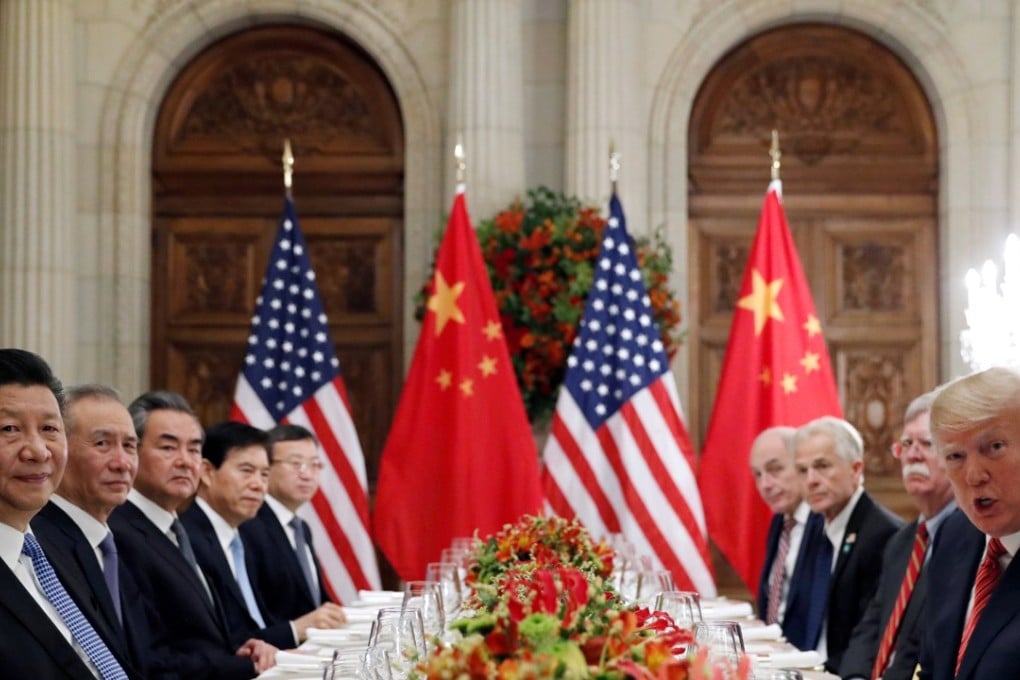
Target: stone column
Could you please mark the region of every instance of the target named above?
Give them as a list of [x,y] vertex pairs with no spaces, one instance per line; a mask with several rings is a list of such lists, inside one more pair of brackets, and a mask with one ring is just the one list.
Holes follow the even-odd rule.
[[75,243],[74,219],[76,200],[74,89],[74,0],[3,0],[0,4],[0,345],[27,348],[44,356],[65,382],[77,381],[75,354],[76,342],[74,252],[83,246]]
[[451,22],[449,121],[447,131],[447,143],[443,153],[446,178],[447,195],[451,197],[455,182],[453,146],[459,137],[465,146],[468,207],[474,221],[489,217],[525,191],[524,165],[522,35],[522,13],[520,0],[453,0]]
[[618,184],[619,195],[628,217],[628,226],[635,235],[645,233],[647,156],[643,127],[649,117],[645,91],[641,81],[640,46],[640,3],[636,0],[570,0],[569,13],[565,183],[566,191],[586,201],[606,202],[610,192],[608,156],[611,143],[620,154],[622,166]]

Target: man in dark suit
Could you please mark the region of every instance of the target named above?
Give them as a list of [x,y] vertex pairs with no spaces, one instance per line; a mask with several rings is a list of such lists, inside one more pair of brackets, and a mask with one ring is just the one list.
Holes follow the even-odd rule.
[[308,627],[338,627],[343,621],[341,610],[334,606],[336,616],[331,618],[317,610],[292,620],[274,618],[265,608],[248,572],[248,550],[238,530],[240,525],[253,518],[263,503],[270,471],[266,433],[248,425],[235,422],[225,422],[208,428],[203,446],[199,490],[197,500],[181,517],[193,538],[196,556],[221,600],[230,630],[238,637],[257,637],[280,647],[293,647],[305,639]]
[[114,389],[100,385],[84,385],[68,390],[65,417],[68,445],[68,462],[63,479],[49,502],[31,522],[32,528],[53,565],[56,573],[76,602],[104,638],[132,677],[146,677],[150,642],[146,614],[137,587],[126,568],[119,561],[115,542],[106,522],[113,509],[125,502],[137,472],[137,439],[130,416]]
[[928,549],[946,519],[956,508],[950,484],[943,465],[934,449],[929,427],[929,413],[935,394],[928,393],[913,400],[906,410],[902,435],[892,448],[892,455],[899,459],[904,486],[920,512],[919,518],[901,529],[889,540],[882,557],[882,571],[877,590],[863,617],[854,630],[840,670],[843,678],[882,678],[886,680],[911,680],[917,663],[927,580],[926,556],[931,553]]
[[0,632],[0,676],[12,678],[38,678],[76,680],[93,677],[108,680],[122,680],[128,677],[119,661],[64,588],[28,524],[49,499],[62,478],[67,461],[66,440],[62,415],[65,397],[60,383],[42,358],[24,350],[0,349]]
[[931,411],[932,433],[961,511],[948,518],[936,539],[928,569],[929,602],[920,660],[921,680],[979,680],[1017,676],[1020,639],[1020,565],[1015,557],[1020,547],[1020,371],[996,367],[955,380],[939,390]]
[[[805,482],[805,497],[812,510],[823,515],[829,557],[832,561],[825,627],[818,648],[826,657],[826,670],[837,673],[854,628],[862,617],[877,587],[881,569],[881,553],[892,534],[903,525],[903,521],[871,498],[862,487],[863,442],[857,430],[844,420],[829,415],[810,422],[798,429],[794,437],[796,466]],[[827,550],[822,549],[819,558],[824,565]]]
[[121,557],[159,618],[151,623],[154,644],[152,665],[157,670],[177,673],[182,677],[196,680],[217,678],[247,680],[273,665],[276,650],[272,645],[252,638],[239,646],[233,641],[225,625],[219,602],[194,557],[190,538],[177,517],[177,509],[195,494],[201,457],[202,429],[185,399],[173,392],[150,392],[139,397],[129,406],[139,443],[139,466],[134,489],[129,493],[128,502],[112,512],[109,522],[114,531]]
[[792,442],[795,428],[780,426],[764,430],[755,439],[751,447],[749,462],[759,494],[774,513],[767,538],[766,557],[759,582],[757,602],[759,616],[767,623],[781,623],[784,634],[788,641],[799,649],[813,649],[817,646],[824,619],[829,569],[817,570],[817,554],[824,540],[822,516],[812,512],[804,500],[803,481],[795,469]]
[[269,613],[274,617],[289,620],[300,617],[323,606],[337,617],[343,617],[342,610],[331,603],[325,587],[321,568],[312,546],[311,534],[306,523],[296,515],[297,510],[310,501],[318,488],[319,478],[323,465],[318,456],[318,445],[313,433],[300,425],[283,424],[268,431],[270,469],[266,499],[255,518],[241,525],[240,530],[249,548],[250,575]]

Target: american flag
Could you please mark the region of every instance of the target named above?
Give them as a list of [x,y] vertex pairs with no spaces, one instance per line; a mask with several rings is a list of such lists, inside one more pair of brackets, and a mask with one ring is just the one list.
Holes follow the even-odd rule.
[[693,471],[691,443],[682,419],[678,395],[618,198],[614,195],[610,201],[610,216],[603,238],[595,277],[578,334],[575,340],[544,453],[545,466],[543,483],[547,505],[560,516],[576,516],[596,535],[622,534],[640,554],[650,556],[657,567],[670,570],[678,587],[714,597],[716,590],[710,566],[703,509]]
[[302,425],[316,434],[324,467],[320,477],[320,486],[310,504],[298,511],[309,525],[329,590],[343,602],[355,600],[359,589],[381,588],[374,549],[369,532],[365,461],[350,413],[348,398],[330,336],[325,311],[292,200],[288,198],[256,305],[243,368],[237,384],[232,418],[267,430],[282,421]]

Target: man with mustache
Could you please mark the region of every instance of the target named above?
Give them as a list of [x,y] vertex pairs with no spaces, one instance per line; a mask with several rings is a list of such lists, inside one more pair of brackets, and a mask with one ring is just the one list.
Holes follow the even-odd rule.
[[920,513],[918,519],[899,530],[889,541],[883,554],[881,575],[877,591],[862,619],[855,629],[840,670],[843,678],[882,678],[886,680],[909,680],[913,675],[919,653],[919,643],[926,600],[928,571],[925,567],[931,543],[943,522],[956,508],[951,486],[942,462],[934,448],[929,427],[929,418],[934,392],[915,398],[906,409],[902,434],[892,447],[892,455],[899,460],[904,486]]

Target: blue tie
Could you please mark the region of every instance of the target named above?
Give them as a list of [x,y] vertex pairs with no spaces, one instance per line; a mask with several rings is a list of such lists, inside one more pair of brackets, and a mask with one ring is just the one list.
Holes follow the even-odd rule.
[[230,547],[234,562],[237,582],[250,616],[257,624],[259,628],[265,628],[265,624],[256,601],[247,573],[244,555],[244,550],[240,535],[236,533],[230,543]]
[[108,588],[118,620],[123,624],[119,586],[118,553],[112,532],[108,532],[98,546],[102,555],[102,564],[104,579]]
[[61,618],[68,627],[74,639],[84,650],[89,658],[98,669],[103,680],[127,680],[127,675],[106,645],[73,601],[58,579],[35,537],[30,534],[26,534],[21,552],[31,558],[35,573],[46,597],[58,612]]
[[308,554],[310,547],[306,538],[306,526],[303,520],[299,517],[295,515],[290,522],[295,534],[295,551],[298,562],[311,596],[313,603],[317,608],[321,603],[320,592],[316,584]]

